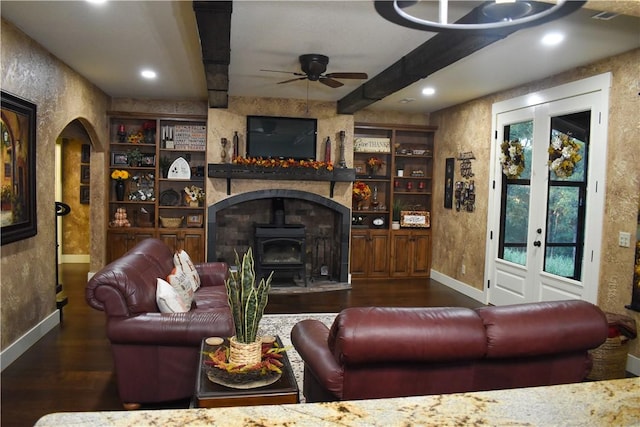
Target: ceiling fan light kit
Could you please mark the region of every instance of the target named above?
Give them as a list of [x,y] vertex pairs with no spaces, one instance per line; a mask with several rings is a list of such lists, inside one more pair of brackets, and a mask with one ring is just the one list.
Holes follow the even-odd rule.
[[439,0],[439,21],[420,18],[409,13],[406,9],[420,2],[396,0],[391,1],[383,0],[375,0],[375,8],[379,15],[393,23],[410,28],[433,32],[456,31],[475,31],[508,29],[517,29],[534,26],[554,20],[569,14],[579,9],[587,1],[575,0],[559,0],[554,4],[536,1],[514,0],[497,0],[493,2],[486,2],[474,9],[478,11],[477,22],[468,22],[461,20],[454,23],[448,23],[448,0]]

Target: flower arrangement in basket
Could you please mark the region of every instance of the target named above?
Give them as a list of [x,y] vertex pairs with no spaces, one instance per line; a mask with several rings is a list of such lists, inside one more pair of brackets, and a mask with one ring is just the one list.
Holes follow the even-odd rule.
[[567,178],[573,175],[576,164],[583,158],[579,153],[580,149],[579,145],[569,135],[561,134],[553,139],[548,149],[549,157],[548,163],[551,171],[553,171],[558,178]]
[[500,161],[503,173],[510,179],[515,179],[519,178],[525,167],[525,159],[522,145],[518,139],[509,141],[505,141],[501,144]]
[[366,164],[367,171],[368,171],[372,174],[376,173],[381,169],[384,164],[382,160],[377,157],[373,156],[373,157],[368,158],[365,164]]
[[361,202],[366,200],[370,198],[371,194],[371,190],[369,186],[365,183],[361,181],[356,181],[353,185],[352,196],[353,200],[357,202]]
[[188,186],[184,188],[186,195],[185,199],[188,204],[198,206],[204,200],[205,194],[203,189],[197,186],[193,185],[192,186]]

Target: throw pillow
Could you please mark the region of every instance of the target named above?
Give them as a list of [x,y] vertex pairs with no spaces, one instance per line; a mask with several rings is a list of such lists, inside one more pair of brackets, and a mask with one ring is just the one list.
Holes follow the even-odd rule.
[[194,264],[185,250],[180,250],[174,254],[174,265],[193,277],[193,292],[197,291],[201,284],[201,280]]
[[182,298],[172,286],[164,280],[160,278],[157,279],[156,301],[159,308],[162,313],[176,313],[189,311],[189,309],[184,303]]
[[184,302],[185,306],[190,308],[193,300],[193,293],[194,295],[193,287],[194,287],[192,275],[189,274],[178,267],[174,267],[171,273],[167,278],[167,280],[170,284],[177,292]]

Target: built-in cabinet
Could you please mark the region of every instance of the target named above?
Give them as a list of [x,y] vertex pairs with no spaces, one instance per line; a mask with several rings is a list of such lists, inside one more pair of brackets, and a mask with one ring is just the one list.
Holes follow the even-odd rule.
[[109,174],[106,178],[108,182],[108,195],[107,262],[112,261],[125,253],[140,241],[150,237],[160,238],[175,250],[184,249],[195,262],[203,262],[206,258],[205,234],[204,227],[206,223],[205,191],[206,159],[206,117],[166,116],[124,113],[111,113],[109,120],[109,152],[107,158]]
[[[352,278],[397,277],[429,277],[431,261],[431,232],[430,227],[432,207],[434,142],[436,127],[431,127],[356,123],[354,133],[354,168],[356,172],[356,183],[366,184],[372,194],[367,200],[361,201],[354,197],[352,208],[351,259],[350,263]],[[392,226],[395,220],[403,225]],[[405,212],[404,222],[401,217],[401,212]],[[413,213],[410,217],[405,214]]]

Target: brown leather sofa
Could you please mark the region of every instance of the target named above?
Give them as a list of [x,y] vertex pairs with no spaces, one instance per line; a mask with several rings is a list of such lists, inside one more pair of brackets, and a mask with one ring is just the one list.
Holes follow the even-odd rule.
[[173,269],[173,251],[159,239],[146,239],[134,247],[122,257],[107,265],[91,278],[86,287],[86,299],[91,307],[105,312],[107,319],[106,334],[111,343],[119,394],[126,409],[134,409],[145,403],[170,401],[188,398],[192,396],[195,385],[199,351],[202,339],[211,336],[232,336],[234,332],[233,320],[229,307],[224,282],[228,275],[228,264],[220,262],[195,265],[202,281],[201,286],[194,294],[194,303],[190,311],[185,313],[161,313],[156,303],[156,290],[157,278],[166,279]]
[[581,382],[590,371],[591,360],[587,350],[597,347],[607,338],[607,322],[604,314],[597,306],[583,301],[571,300],[474,309],[460,308],[390,308],[374,307],[345,309],[339,314],[330,329],[316,320],[303,320],[295,325],[291,334],[292,343],[304,361],[304,394],[308,402],[315,402],[441,394]]

